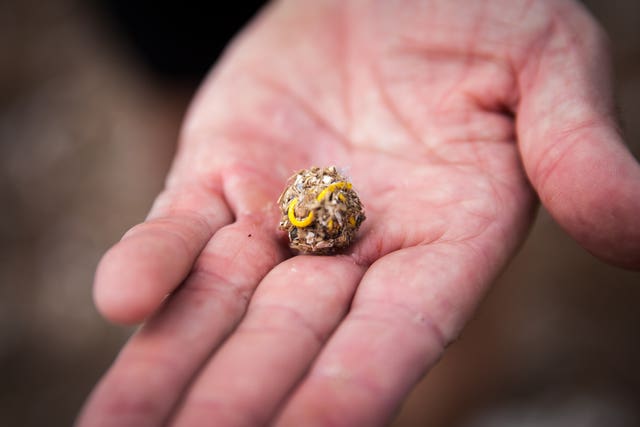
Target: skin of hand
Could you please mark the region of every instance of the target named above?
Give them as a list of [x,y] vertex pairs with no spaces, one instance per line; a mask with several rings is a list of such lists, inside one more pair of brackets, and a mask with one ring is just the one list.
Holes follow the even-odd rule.
[[[574,1],[458,0],[400,1],[283,0],[269,5],[230,47],[199,92],[185,121],[178,152],[163,193],[158,197],[147,220],[129,231],[102,259],[95,278],[95,300],[100,311],[111,321],[130,324],[144,321],[89,398],[77,422],[79,426],[239,425],[326,426],[384,425],[389,422],[412,387],[439,358],[447,344],[454,340],[491,284],[527,235],[539,199],[566,231],[591,252],[605,260],[629,268],[640,268],[640,168],[623,144],[614,116],[606,36],[585,10]],[[331,165],[346,166],[366,208],[367,219],[356,242],[346,253],[334,256],[292,256],[277,226],[279,215],[275,202],[288,176],[299,168]]]

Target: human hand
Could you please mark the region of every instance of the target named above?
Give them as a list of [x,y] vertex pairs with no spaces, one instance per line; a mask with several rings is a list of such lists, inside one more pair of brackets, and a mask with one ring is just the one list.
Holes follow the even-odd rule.
[[[386,423],[415,383],[454,339],[491,283],[525,237],[535,209],[535,192],[557,221],[587,249],[612,263],[640,268],[640,169],[623,145],[615,126],[603,34],[579,5],[569,1],[459,1],[389,2],[328,0],[311,2],[281,1],[268,8],[235,43],[203,87],[185,122],[179,151],[164,192],[158,198],[146,223],[135,227],[103,257],[96,276],[95,299],[104,316],[122,323],[147,322],[132,338],[91,397],[80,418],[79,425],[150,426],[161,425],[377,425]],[[291,256],[276,229],[279,216],[275,202],[288,176],[301,167],[333,165],[346,166],[368,214],[357,242],[341,256]]]

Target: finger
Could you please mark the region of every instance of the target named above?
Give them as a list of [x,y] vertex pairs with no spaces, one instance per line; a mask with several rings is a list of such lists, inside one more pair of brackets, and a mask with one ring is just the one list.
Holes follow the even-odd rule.
[[94,287],[94,300],[99,310],[106,318],[119,323],[136,323],[143,320],[158,308],[162,301],[186,276],[190,270],[195,259],[214,232],[232,220],[232,215],[220,192],[194,185],[178,187],[168,190],[159,197],[147,221],[134,227],[113,247],[105,254],[97,269]]
[[99,426],[138,427],[162,425],[192,378],[211,353],[235,326],[242,317],[251,294],[264,275],[286,255],[275,237],[273,224],[269,221],[259,222],[245,217],[221,229],[206,246],[188,279],[166,302],[162,309],[147,322],[131,339],[88,400],[79,420],[78,426]]
[[521,101],[517,109],[519,141],[525,168],[543,203],[558,222],[583,246],[601,258],[622,266],[640,268],[640,228],[637,221],[640,216],[640,167],[625,147],[615,122],[605,37],[587,13],[567,1],[558,5],[571,9],[557,14],[567,18],[556,21],[544,38],[545,44],[533,51],[529,51],[520,72]]
[[168,298],[162,307],[129,342],[90,397],[81,415],[79,426],[153,426],[162,425],[193,377],[209,356],[242,318],[255,287],[270,270],[288,255],[276,234],[275,225],[279,216],[275,204],[278,176],[243,170],[239,173],[228,172],[225,176],[224,186],[227,203],[239,214],[236,222],[220,229],[209,241],[198,257],[188,278],[181,287]]
[[410,390],[425,372],[440,356],[446,344],[454,338],[484,292],[487,285],[496,274],[505,257],[489,257],[470,243],[441,243],[434,245],[416,247],[395,252],[373,264],[360,283],[350,312],[327,344],[305,380],[286,405],[276,425],[286,426],[321,426],[386,425]]
[[200,374],[183,404],[173,425],[178,426],[209,425],[242,426],[266,425],[284,398],[305,373],[322,346],[348,309],[354,291],[364,271],[364,267],[356,264],[350,257],[311,257],[294,257],[274,269],[261,283],[253,298],[245,317],[238,327]]

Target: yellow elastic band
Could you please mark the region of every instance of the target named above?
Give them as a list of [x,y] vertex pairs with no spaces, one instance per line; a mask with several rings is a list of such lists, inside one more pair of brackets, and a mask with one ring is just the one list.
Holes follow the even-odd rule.
[[336,190],[337,189],[350,189],[352,188],[352,184],[348,182],[340,181],[342,182],[336,182],[329,185],[319,193],[317,197],[317,201],[321,201],[325,198],[327,194],[332,192]]
[[314,216],[312,210],[304,219],[300,220],[296,218],[294,210],[299,199],[295,198],[291,200],[288,206],[288,218],[291,223],[295,226],[301,228],[307,227],[313,222]]

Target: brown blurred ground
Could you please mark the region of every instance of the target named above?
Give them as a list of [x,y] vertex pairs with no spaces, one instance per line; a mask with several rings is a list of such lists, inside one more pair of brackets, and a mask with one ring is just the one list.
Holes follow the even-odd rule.
[[[89,390],[109,364],[130,331],[110,326],[100,319],[91,302],[91,279],[99,256],[129,226],[143,219],[169,164],[182,115],[188,101],[189,90],[159,82],[142,67],[121,38],[86,2],[69,0],[47,2],[10,0],[0,3],[0,373],[0,426],[69,426]],[[527,243],[484,303],[477,316],[431,374],[418,386],[396,421],[396,426],[640,426],[640,275],[603,265],[578,247],[542,212]],[[591,0],[588,4],[612,36],[617,74],[619,103],[628,139],[637,158],[640,151],[640,2]]]

